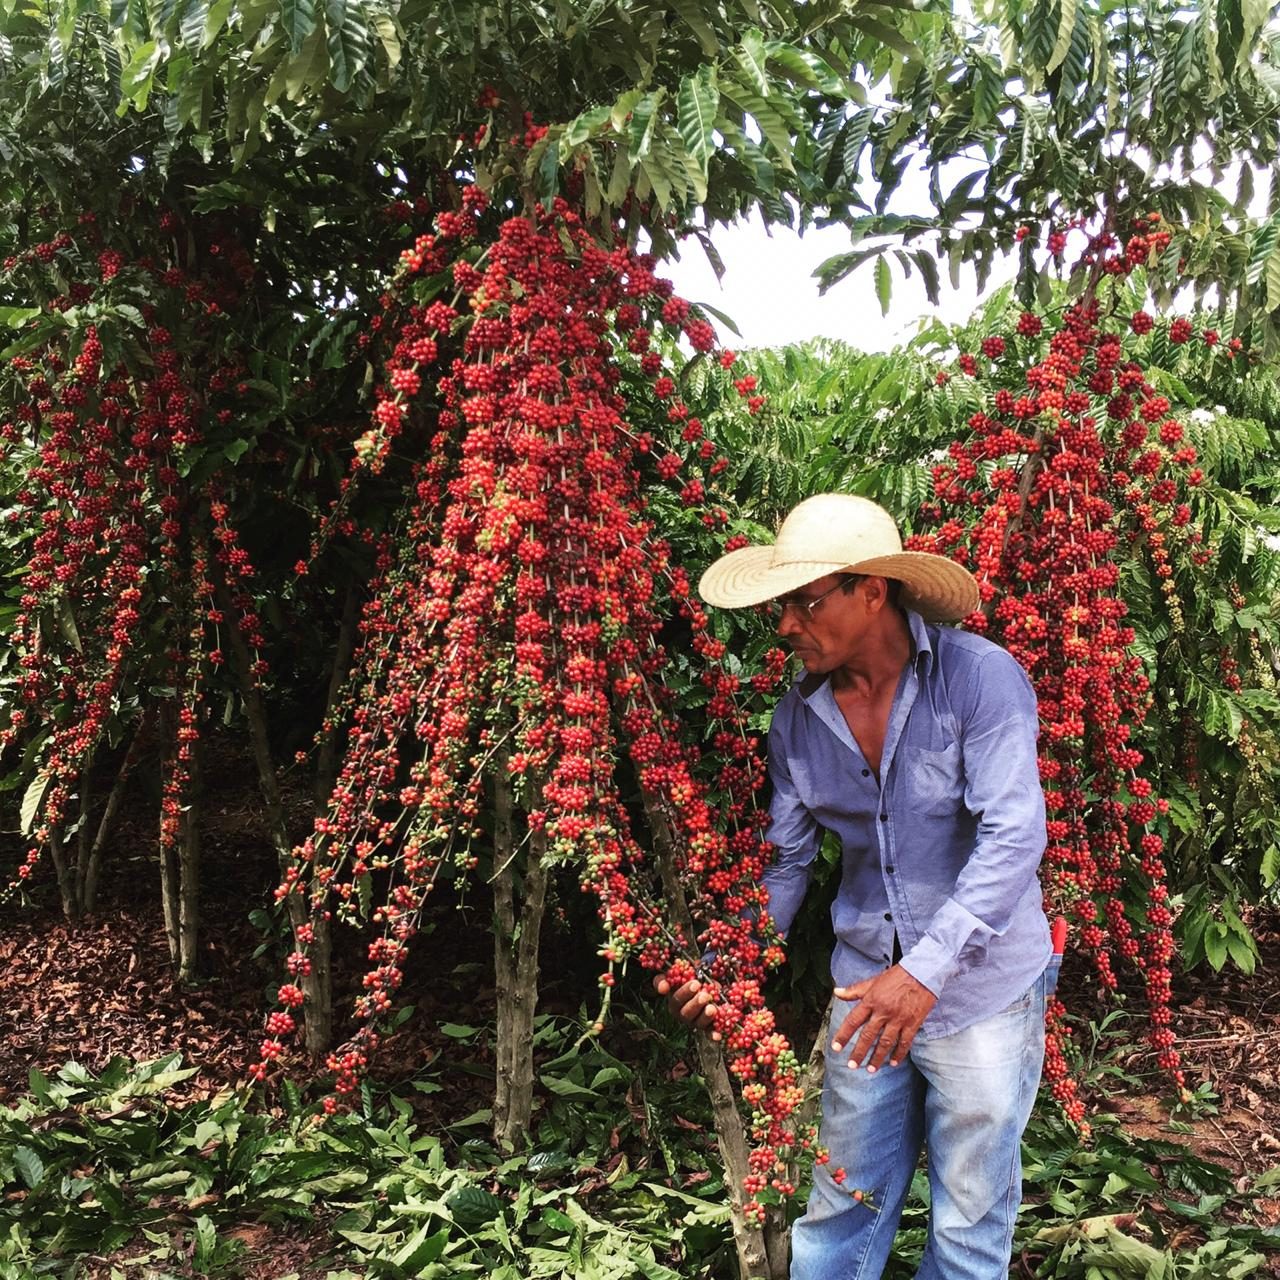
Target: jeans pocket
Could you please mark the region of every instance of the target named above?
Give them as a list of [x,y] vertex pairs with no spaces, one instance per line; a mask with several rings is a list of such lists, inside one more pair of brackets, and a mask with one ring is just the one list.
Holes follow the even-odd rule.
[[1057,988],[1063,956],[1055,953],[1050,959],[1043,976],[1045,997],[1046,1001],[1055,994]]

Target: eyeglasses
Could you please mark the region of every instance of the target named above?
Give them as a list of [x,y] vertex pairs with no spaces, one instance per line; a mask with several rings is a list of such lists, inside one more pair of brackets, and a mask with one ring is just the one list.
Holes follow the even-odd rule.
[[825,599],[836,591],[849,586],[858,580],[859,575],[844,575],[834,586],[815,598],[809,599],[793,596],[780,596],[768,602],[767,607],[770,614],[775,620],[780,621],[789,609],[799,614],[803,610],[802,621],[810,619]]

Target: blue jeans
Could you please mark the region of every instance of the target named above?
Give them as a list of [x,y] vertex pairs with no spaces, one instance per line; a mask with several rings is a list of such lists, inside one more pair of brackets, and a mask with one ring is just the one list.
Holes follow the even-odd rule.
[[[952,1036],[915,1041],[905,1062],[873,1073],[848,1069],[848,1047],[837,1056],[827,1044],[823,1093],[822,1142],[831,1152],[830,1163],[817,1169],[806,1212],[793,1228],[791,1280],[874,1280],[882,1275],[922,1146],[926,1148],[931,1200],[928,1236],[917,1280],[1004,1280],[1008,1273],[1014,1224],[1021,1200],[1021,1138],[1036,1095],[1043,1060],[1045,1004],[1058,975],[1053,962],[1042,977],[1003,1011]],[[837,999],[830,1027],[837,1028],[852,1006]],[[831,1173],[843,1166],[847,1176],[842,1186],[835,1183]],[[866,1203],[853,1200],[853,1191],[863,1190]]]

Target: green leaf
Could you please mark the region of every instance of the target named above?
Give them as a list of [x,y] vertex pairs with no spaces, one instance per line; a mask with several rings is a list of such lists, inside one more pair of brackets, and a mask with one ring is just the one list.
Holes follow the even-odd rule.
[[64,596],[58,600],[54,611],[59,629],[65,639],[78,653],[83,653],[83,646],[74,614],[70,604]]
[[1270,0],[1241,0],[1240,9],[1242,26],[1239,44],[1236,55],[1236,71],[1244,68],[1249,62],[1254,51],[1258,36],[1271,15],[1272,5]]
[[1271,844],[1263,855],[1260,866],[1260,879],[1264,888],[1271,888],[1280,876],[1280,847],[1275,844]]
[[327,43],[322,29],[318,26],[307,39],[301,51],[288,61],[285,79],[284,92],[290,101],[298,102],[306,90],[320,86],[327,77],[329,62]]
[[877,258],[875,268],[875,287],[883,315],[887,315],[889,310],[892,288],[891,272],[887,259],[882,255]]
[[29,835],[34,828],[44,795],[52,775],[42,771],[31,782],[24,793],[20,809],[20,830],[23,835]]
[[593,1090],[565,1078],[543,1073],[540,1077],[541,1082],[552,1092],[559,1096],[569,1098],[598,1099],[598,1094]]
[[400,64],[402,57],[402,45],[400,28],[391,14],[380,12],[372,15],[370,20],[386,55],[389,67],[394,69]]
[[1052,73],[1065,59],[1070,48],[1077,15],[1077,0],[1059,0],[1059,24],[1056,41],[1045,68],[1046,75]]
[[413,1234],[392,1258],[392,1263],[408,1275],[416,1275],[424,1268],[438,1259],[443,1253],[451,1234],[448,1226],[430,1235],[430,1224],[424,1224]]
[[628,127],[628,138],[630,152],[636,161],[641,160],[649,153],[658,119],[658,108],[665,96],[665,89],[660,88],[643,96],[634,106]]
[[940,304],[940,280],[937,265],[929,251],[921,249],[912,254],[912,259],[920,270],[925,288],[927,298],[931,305],[936,306]]
[[325,15],[330,66],[330,82],[337,91],[344,93],[348,91],[368,59],[370,47],[369,29],[364,20],[361,0],[325,0]]
[[671,163],[672,157],[668,146],[660,144],[656,135],[649,153],[641,162],[641,167],[652,188],[660,210],[665,211],[671,206],[673,190],[676,174]]
[[74,3],[64,3],[58,16],[56,28],[56,33],[60,46],[64,49],[69,48],[74,37],[76,21],[78,14],[78,6]]
[[852,184],[856,181],[859,162],[868,136],[875,119],[875,108],[866,108],[859,111],[849,119],[841,140],[839,151],[840,172],[845,183]]
[[231,11],[233,0],[214,0],[210,7],[203,38],[203,47],[207,48],[211,45],[226,22]]
[[290,51],[295,55],[300,52],[306,39],[317,26],[317,9],[316,0],[281,0],[281,23],[288,40]]
[[446,1204],[456,1222],[468,1230],[482,1226],[493,1220],[502,1212],[503,1202],[498,1197],[478,1186],[469,1185],[461,1188],[448,1197]]
[[22,328],[27,322],[40,316],[42,310],[38,307],[0,306],[0,326],[16,330]]
[[611,120],[615,132],[621,134],[625,131],[637,105],[644,96],[644,91],[639,88],[633,88],[620,95],[614,103],[611,109]]
[[126,114],[130,103],[140,111],[145,108],[153,82],[154,73],[161,59],[162,54],[157,42],[153,40],[139,46],[121,73],[121,87],[122,99],[116,113],[121,116]]
[[874,247],[860,249],[844,254],[837,255],[825,260],[814,270],[813,275],[818,279],[820,295],[844,279],[859,267],[879,254],[879,249]]
[[1258,956],[1252,939],[1233,929],[1226,934],[1226,948],[1232,961],[1243,974],[1250,975],[1254,972]]
[[1268,311],[1275,311],[1280,305],[1280,242],[1267,258],[1264,271],[1266,292],[1266,307]]
[[615,149],[614,161],[605,195],[609,203],[614,206],[620,205],[626,197],[631,181],[633,162],[629,149],[624,142],[619,142]]
[[197,51],[204,45],[204,36],[209,14],[209,0],[185,0],[180,12],[178,27],[178,40],[183,47],[192,51]]
[[789,172],[793,171],[792,154],[792,134],[786,121],[775,105],[775,100],[770,100],[756,94],[751,87],[735,79],[729,78],[721,81],[721,93],[751,115],[776,154],[776,158]]
[[567,124],[559,144],[560,157],[562,161],[567,159],[573,148],[602,133],[611,122],[612,108],[608,105],[595,107],[581,113]]
[[44,1166],[38,1154],[27,1146],[19,1146],[14,1150],[13,1157],[14,1165],[29,1189],[35,1189],[44,1180]]
[[61,88],[65,80],[67,67],[66,56],[66,45],[56,31],[51,31],[48,36],[45,64],[45,75],[51,87]]
[[453,1039],[463,1040],[471,1038],[479,1034],[480,1028],[474,1026],[450,1023],[439,1024],[438,1030],[443,1034]]
[[711,58],[720,53],[720,42],[704,15],[705,5],[698,0],[670,0],[671,7],[695,35],[704,53]]
[[194,1233],[194,1254],[193,1261],[198,1269],[203,1270],[215,1254],[217,1247],[217,1231],[212,1221],[207,1215],[200,1215],[196,1218]]
[[1223,967],[1227,958],[1227,941],[1228,931],[1225,925],[1215,921],[1208,924],[1203,935],[1203,942],[1206,958],[1213,969],[1219,972]]
[[35,1066],[29,1069],[28,1077],[29,1089],[41,1103],[48,1107],[55,1106],[53,1097],[48,1079]]
[[471,1113],[459,1120],[445,1127],[450,1130],[481,1125],[488,1126],[492,1123],[493,1113],[491,1108],[484,1108]]
[[719,101],[715,67],[707,65],[682,80],[677,97],[677,128],[686,150],[704,175],[714,148],[713,129]]
[[858,94],[859,86],[853,81],[841,75],[813,52],[774,40],[766,48],[767,60],[775,69],[781,68],[792,83],[835,98],[865,101],[865,97]]
[[[729,315],[712,305],[704,301],[697,304],[698,309],[705,312],[718,321],[737,337],[741,340],[742,334],[740,328]],[[708,248],[709,242],[704,242],[704,248]]]
[[763,34],[758,30],[752,29],[745,34],[740,44],[732,52],[733,60],[741,71],[744,81],[749,85],[762,97],[768,97],[770,93],[770,85],[766,68],[766,55]]
[[924,63],[924,56],[920,48],[895,28],[879,19],[863,16],[859,13],[852,20],[852,24],[881,43],[893,49],[910,62]]

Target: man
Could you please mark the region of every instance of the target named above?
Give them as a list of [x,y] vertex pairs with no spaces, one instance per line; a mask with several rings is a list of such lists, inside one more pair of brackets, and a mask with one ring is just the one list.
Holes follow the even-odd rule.
[[[835,995],[823,1090],[822,1138],[831,1162],[818,1168],[805,1215],[793,1229],[792,1280],[870,1280],[881,1275],[923,1142],[932,1196],[928,1239],[918,1276],[925,1280],[991,1280],[1006,1276],[1021,1190],[1020,1141],[1038,1085],[1044,1050],[1043,1009],[1056,971],[1036,872],[1045,844],[1044,807],[1037,766],[1036,700],[1026,673],[1002,648],[976,635],[932,624],[971,614],[980,604],[976,583],[965,569],[942,556],[904,551],[892,518],[876,504],[850,495],[819,495],[791,511],[772,546],[743,548],[719,559],[702,577],[699,593],[713,606],[744,607],[773,601],[779,636],[791,646],[804,671],[775,710],[769,738],[774,864],[766,875],[772,918],[785,935],[802,901],[824,828],[841,838],[842,881],[833,907]],[[659,983],[679,1017],[708,1027],[709,997],[694,980],[672,993]]]

